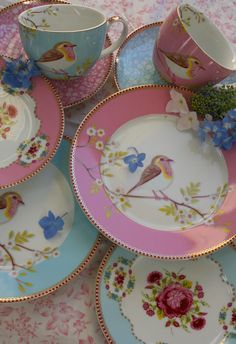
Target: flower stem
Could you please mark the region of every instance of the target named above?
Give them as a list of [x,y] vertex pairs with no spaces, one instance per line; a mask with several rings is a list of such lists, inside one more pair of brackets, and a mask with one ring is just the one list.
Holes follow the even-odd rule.
[[202,213],[197,209],[183,202],[178,202],[169,197],[170,196],[165,195],[163,191],[159,190],[163,197],[159,197],[156,193],[157,192],[153,191],[154,195],[155,196],[146,196],[138,195],[122,194],[123,197],[133,198],[146,199],[160,200],[169,201],[173,203],[178,210],[178,206],[182,206],[190,209],[194,211],[198,214],[200,215],[203,219],[205,214]]
[[96,179],[92,174],[90,170],[94,168],[90,168],[86,166],[83,162],[78,159],[77,160],[85,169],[89,175],[93,180],[97,180]]
[[138,150],[134,147],[128,147],[127,149],[129,150],[130,149],[134,150],[137,155],[139,154]]
[[69,212],[65,212],[61,217],[61,218],[65,217],[68,213]]
[[82,145],[78,145],[75,147],[80,148],[84,148],[88,146],[89,142],[90,142],[91,136],[88,136],[88,140],[86,144]]
[[16,264],[12,255],[9,250],[8,250],[4,244],[0,244],[0,247],[5,251],[7,255],[10,259],[12,265],[12,269],[15,270]]

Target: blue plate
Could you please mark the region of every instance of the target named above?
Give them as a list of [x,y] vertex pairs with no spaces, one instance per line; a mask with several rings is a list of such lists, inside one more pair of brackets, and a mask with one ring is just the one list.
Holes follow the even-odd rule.
[[12,188],[2,191],[0,195],[0,227],[1,231],[0,252],[0,302],[22,301],[45,295],[65,284],[82,270],[92,258],[101,240],[97,231],[89,222],[76,201],[70,184],[68,155],[69,157],[70,143],[64,139],[57,153],[50,164],[39,174],[29,181]]
[[[121,248],[113,246],[104,258],[99,269],[96,287],[96,305],[99,322],[108,343],[125,344],[123,343],[136,344],[144,343],[151,344],[165,344],[180,343],[178,335],[182,336],[181,343],[195,343],[209,344],[209,340],[203,339],[205,335],[217,327],[219,337],[211,338],[213,344],[233,344],[236,340],[236,318],[233,327],[230,327],[233,333],[229,335],[226,327],[231,319],[234,306],[236,315],[236,304],[227,304],[225,309],[221,309],[215,313],[214,302],[223,295],[217,292],[217,287],[221,283],[223,288],[221,292],[226,295],[226,299],[235,300],[236,275],[235,266],[236,251],[230,246],[225,248],[210,256],[213,260],[204,257],[191,262],[177,261],[160,261],[138,256]],[[174,301],[172,311],[166,307],[164,294],[167,294],[167,288],[171,289],[169,285],[173,285],[172,280],[177,284],[183,285],[187,291],[183,303],[183,307],[190,319],[186,317],[180,318],[173,313],[173,308],[178,313],[178,309]],[[207,288],[205,283],[211,270],[207,264],[211,265],[215,272],[217,283],[209,282],[213,285]],[[160,335],[162,324],[165,331],[170,331],[169,335],[172,339],[161,341]],[[152,336],[147,340],[140,338],[145,330],[148,337],[150,333],[155,333],[155,340]],[[170,265],[172,270],[165,270],[160,264]],[[159,308],[151,308],[150,304],[155,305],[158,296]],[[143,286],[142,277],[147,275],[149,279]],[[215,323],[211,322],[212,314],[216,314]],[[201,274],[203,278],[194,280],[196,275]],[[188,302],[191,297],[193,302],[191,308]],[[175,268],[183,267],[181,271],[176,272]],[[181,264],[189,264],[187,273],[185,266]],[[220,281],[219,277],[222,272],[221,278],[229,282]],[[211,281],[215,279],[214,272],[211,276]],[[139,305],[132,309],[134,302]],[[201,269],[206,269],[207,273],[202,273]],[[179,296],[183,292],[183,288],[178,286],[181,290]],[[191,314],[191,309],[194,309],[195,315]],[[138,278],[134,271],[139,271]],[[141,271],[137,266],[141,264]],[[146,324],[150,320],[150,327]],[[169,289],[169,298],[172,291]],[[202,340],[197,340],[199,335]],[[141,287],[148,284],[145,288]],[[222,341],[223,336],[226,340]],[[152,269],[149,268],[152,263]],[[158,290],[164,286],[165,288]]]
[[[146,25],[141,27],[130,34],[122,45],[117,54],[115,65],[115,80],[118,88],[122,89],[134,86],[150,84],[167,85],[168,83],[161,78],[157,71],[156,71],[152,61],[152,57],[153,49],[156,38],[159,33],[161,22],[159,22]],[[236,74],[233,74],[220,83],[223,84],[231,84],[236,82]]]

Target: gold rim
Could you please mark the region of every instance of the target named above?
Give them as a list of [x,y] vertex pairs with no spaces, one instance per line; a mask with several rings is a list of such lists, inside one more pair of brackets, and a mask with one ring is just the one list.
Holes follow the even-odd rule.
[[145,252],[136,248],[130,247],[122,241],[118,240],[112,236],[103,228],[97,223],[88,209],[81,196],[77,188],[77,184],[73,169],[74,153],[76,146],[77,141],[84,127],[87,122],[94,114],[99,109],[108,102],[117,97],[123,94],[130,92],[134,90],[145,89],[160,89],[158,88],[172,89],[173,88],[180,91],[182,90],[190,93],[194,93],[187,88],[170,85],[141,85],[124,89],[117,92],[111,95],[103,100],[99,103],[88,113],[79,126],[76,132],[71,146],[70,159],[70,175],[73,188],[77,199],[82,209],[90,222],[106,237],[115,244],[120,246],[132,252],[152,258],[159,259],[176,260],[193,259],[202,256],[210,254],[224,247],[232,242],[236,237],[235,233],[232,238],[228,239],[217,245],[199,252],[188,254],[181,256],[160,256],[157,254],[153,254]]
[[236,243],[233,241],[232,240],[231,247],[234,248],[236,251]]
[[5,185],[0,185],[0,190],[2,190],[8,188],[13,187],[32,178],[34,176],[38,174],[48,163],[53,157],[57,151],[60,145],[61,141],[63,137],[65,122],[64,114],[64,110],[59,96],[56,90],[49,80],[46,77],[42,76],[41,77],[47,84],[52,91],[52,93],[55,97],[57,103],[59,107],[60,119],[60,127],[57,140],[52,151],[44,161],[36,170],[16,181]]
[[108,250],[103,259],[99,267],[96,279],[95,294],[95,304],[96,312],[99,324],[103,334],[109,344],[114,344],[113,339],[106,325],[102,312],[100,300],[100,285],[102,276],[108,260],[109,260],[113,252],[116,247],[116,245],[112,245]]
[[[64,110],[78,105],[89,99],[95,95],[102,88],[106,82],[111,72],[113,64],[114,58],[114,54],[110,54],[107,58],[109,58],[109,61],[108,70],[106,74],[98,87],[90,94],[84,97],[78,101],[72,102],[63,106]],[[27,4],[28,3],[37,3],[41,2],[43,6],[44,1],[46,3],[50,2],[57,4],[69,4],[69,2],[61,0],[27,0]],[[0,10],[0,17],[6,12],[11,9],[17,7],[22,4],[26,3],[26,0],[22,0],[20,1],[7,6]],[[106,41],[107,39],[109,46],[112,43],[110,38],[108,34],[106,36]],[[3,54],[0,55],[6,58],[13,58],[13,57]]]
[[[98,270],[96,278],[95,293],[95,305],[96,313],[100,328],[101,328],[102,332],[106,339],[109,344],[114,344],[114,341],[109,331],[104,318],[103,315],[100,299],[100,288],[102,277],[108,261],[111,257],[113,253],[116,248],[116,245],[112,245],[108,250],[101,262]],[[213,261],[214,263],[218,265],[220,272],[220,276],[222,280],[226,285],[231,287],[233,291],[233,295],[232,298],[234,302],[235,298],[235,288],[233,284],[228,282],[224,280],[224,271],[222,265],[218,261],[211,257],[209,259]],[[132,330],[132,334],[140,341],[135,335],[133,331],[133,326],[131,325]],[[226,334],[224,339],[228,338],[227,337],[227,334]],[[129,322],[130,323],[129,319],[125,317]]]
[[[61,287],[67,284],[73,279],[80,274],[92,259],[102,241],[103,236],[99,233],[95,242],[87,255],[81,264],[74,270],[65,278],[58,283],[49,288],[39,292],[30,295],[18,297],[2,298],[0,298],[0,303],[10,303],[24,301],[36,299],[49,294],[55,291]],[[65,135],[62,137],[71,144],[72,140],[69,136]]]
[[[186,2],[185,4],[181,4],[176,7],[176,13],[179,20],[185,31],[190,39],[194,42],[198,49],[200,49],[209,59],[222,68],[227,69],[225,70],[231,71],[231,73],[235,72],[235,66],[234,68],[230,68],[225,66],[221,63],[220,63],[213,57],[204,49],[201,47],[199,42],[194,38],[189,30],[190,24],[189,26],[185,24],[181,16],[182,16],[180,7],[186,5]],[[227,42],[228,47],[231,51],[234,56],[235,54],[230,42],[224,34],[219,29],[213,21],[207,17],[204,13],[199,11],[196,7],[191,4],[187,4],[187,5],[191,7],[191,9],[199,13],[202,13],[204,17],[204,22],[207,19],[210,24],[214,27],[214,31],[217,31],[220,36]]]
[[11,303],[16,302],[27,301],[39,298],[47,295],[57,290],[61,287],[67,284],[79,274],[80,274],[91,260],[93,257],[102,240],[102,235],[98,234],[97,238],[92,248],[82,263],[71,273],[65,278],[58,283],[49,288],[44,290],[40,292],[25,296],[20,297],[0,298],[0,303]]
[[137,34],[151,28],[161,26],[163,22],[161,21],[157,22],[156,22],[142,26],[136,29],[130,33],[122,44],[119,48],[115,59],[114,68],[114,78],[115,84],[118,90],[121,90],[121,88],[119,84],[117,75],[118,63],[119,56],[125,45]]
[[73,140],[70,136],[64,134],[63,136],[63,140],[64,139],[70,143],[71,145]]

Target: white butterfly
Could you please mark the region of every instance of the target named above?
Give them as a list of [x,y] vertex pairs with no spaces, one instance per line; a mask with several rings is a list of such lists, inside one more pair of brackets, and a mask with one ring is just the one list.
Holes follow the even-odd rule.
[[188,130],[190,129],[197,130],[199,126],[199,122],[198,120],[197,113],[193,111],[189,111],[187,103],[185,99],[182,94],[173,89],[170,92],[171,100],[167,103],[166,108],[166,112],[177,113],[179,113],[179,118],[177,122],[177,129],[181,131]]

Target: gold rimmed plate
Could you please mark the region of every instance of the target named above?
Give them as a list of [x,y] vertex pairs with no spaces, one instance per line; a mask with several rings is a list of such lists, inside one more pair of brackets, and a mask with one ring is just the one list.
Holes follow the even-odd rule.
[[106,254],[99,268],[96,283],[96,308],[99,324],[108,343],[113,344],[131,343],[136,344],[140,343],[147,344],[151,343],[170,344],[181,343],[186,344],[190,342],[194,344],[202,343],[233,344],[235,339],[236,329],[235,317],[236,313],[235,294],[236,278],[234,266],[235,254],[234,250],[229,247],[209,257],[202,258],[192,261],[159,261],[136,255],[113,245]]
[[[31,178],[44,168],[54,155],[59,147],[63,135],[64,127],[64,111],[59,97],[55,89],[47,79],[43,77],[34,77],[32,83],[32,89],[23,94],[12,94],[6,91],[3,85],[0,85],[0,189],[5,189],[23,182]],[[4,59],[0,56],[0,70],[3,71],[6,67]]]
[[[106,236],[114,242],[137,253],[157,258],[170,259],[188,259],[210,253],[230,243],[236,235],[234,212],[235,204],[235,167],[233,163],[236,150],[222,151],[207,142],[203,148],[196,133],[190,130],[183,132],[178,129],[178,116],[168,113],[167,105],[171,98],[172,86],[147,85],[123,90],[107,98],[95,107],[85,118],[76,132],[71,151],[71,176],[77,198],[90,221]],[[181,88],[174,88],[188,100],[192,93],[188,90]]]
[[[155,69],[152,58],[154,45],[159,33],[162,22],[156,22],[142,26],[130,33],[118,51],[115,61],[115,71],[114,76],[117,87],[121,90],[129,87],[149,84],[166,85],[168,84]],[[236,80],[235,75],[232,75],[220,83],[223,84],[233,84]]]
[[98,232],[89,222],[81,210],[75,199],[70,185],[68,164],[64,163],[68,160],[70,144],[67,140],[63,139],[61,146],[51,163],[37,176],[30,181],[9,189],[5,192],[1,191],[0,198],[1,202],[6,201],[6,208],[0,211],[0,227],[1,231],[0,250],[0,302],[14,302],[34,299],[46,295],[64,285],[81,272],[90,261],[101,242],[101,237]]

